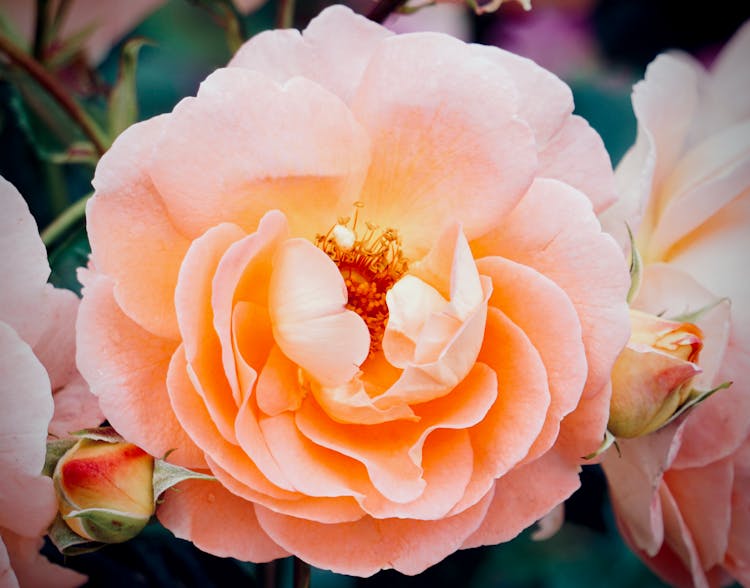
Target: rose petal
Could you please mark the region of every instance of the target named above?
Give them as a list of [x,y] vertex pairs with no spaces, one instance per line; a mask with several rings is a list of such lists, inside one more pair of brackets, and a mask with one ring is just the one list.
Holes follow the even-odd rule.
[[[420,259],[432,245],[435,233],[443,228],[446,219],[454,219],[462,225],[467,238],[473,239],[490,229],[514,206],[530,183],[536,164],[536,150],[530,128],[517,117],[516,87],[503,71],[459,41],[444,35],[417,33],[384,40],[369,63],[351,108],[372,139],[372,162],[360,197],[365,217],[381,226],[397,228],[403,238],[403,251],[407,258]],[[468,107],[479,95],[494,107],[491,118],[481,109]]]
[[[260,563],[289,555],[285,550],[274,542],[259,525],[256,515],[254,505],[228,492],[217,481],[189,480],[179,484],[176,492],[167,492],[163,503],[157,511],[158,520],[179,538],[190,540],[200,549],[221,557],[233,557],[242,560]],[[215,521],[232,521],[232,525],[217,525]]]
[[43,588],[51,586],[58,588],[72,588],[83,585],[86,581],[87,577],[73,570],[52,563],[39,553],[44,544],[43,537],[35,537],[31,538],[17,535],[7,530],[3,530],[0,542],[0,550],[5,542],[12,569],[8,571],[18,579],[15,585],[9,577],[4,575],[0,563],[0,579],[3,587],[20,586],[24,588]]
[[190,243],[176,228],[144,165],[150,161],[155,145],[162,133],[168,119],[166,115],[135,124],[122,133],[99,161],[93,183],[96,195],[87,203],[87,232],[93,252],[92,261],[97,270],[111,277],[115,283],[115,298],[125,314],[141,326],[158,336],[175,339],[179,337],[174,306],[174,292],[180,263]]
[[112,426],[123,436],[152,455],[161,457],[171,450],[170,461],[188,467],[206,467],[201,453],[175,418],[167,392],[166,380],[169,363],[176,346],[174,341],[155,337],[130,319],[123,313],[114,298],[112,280],[104,276],[85,271],[78,274],[84,286],[84,298],[80,307],[77,324],[77,363],[80,371],[99,400],[100,407]]
[[328,525],[280,515],[261,507],[255,507],[262,528],[278,543],[311,565],[339,573],[368,577],[387,566],[408,575],[416,575],[458,549],[464,540],[481,523],[492,495],[487,496],[473,507],[455,516],[435,521],[422,521],[406,519],[374,519],[367,516],[356,522]]
[[182,100],[170,115],[162,136],[156,147],[150,174],[174,221],[192,239],[221,222],[237,222],[246,231],[253,231],[265,212],[278,208],[288,214],[292,234],[314,238],[316,233],[324,232],[334,224],[338,215],[346,212],[359,189],[368,160],[368,140],[362,129],[339,99],[311,81],[301,78],[291,79],[281,86],[257,72],[238,68],[218,69],[202,83],[197,97]]
[[348,382],[356,373],[369,352],[370,336],[365,323],[355,312],[345,309],[347,294],[343,278],[335,265],[324,252],[301,238],[285,241],[278,249],[274,259],[274,268],[268,288],[269,308],[275,340],[285,355],[291,359],[323,385],[334,386]]

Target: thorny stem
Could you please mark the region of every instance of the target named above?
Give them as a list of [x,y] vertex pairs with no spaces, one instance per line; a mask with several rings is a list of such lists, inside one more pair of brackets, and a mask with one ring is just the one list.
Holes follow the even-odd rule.
[[91,141],[100,157],[107,149],[108,141],[96,124],[73,99],[53,76],[48,73],[40,64],[22,50],[17,47],[8,39],[0,34],[0,52],[6,54],[10,60],[28,73],[52,96]]
[[384,22],[389,15],[406,3],[406,0],[380,0],[367,15],[367,18],[375,22],[380,23]]

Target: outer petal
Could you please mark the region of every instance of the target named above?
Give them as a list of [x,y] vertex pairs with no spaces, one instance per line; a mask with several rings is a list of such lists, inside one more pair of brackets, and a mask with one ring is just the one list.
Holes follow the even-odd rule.
[[620,440],[621,454],[609,449],[602,461],[602,465],[606,473],[613,505],[618,515],[618,523],[625,528],[626,534],[637,548],[652,556],[658,552],[664,539],[664,528],[662,508],[659,491],[664,471],[670,467],[679,448],[682,435],[680,427],[674,424],[643,437],[630,440]]
[[538,179],[509,217],[489,234],[471,244],[476,256],[499,255],[535,269],[552,280],[568,295],[579,316],[588,367],[588,378],[579,407],[563,421],[561,432],[562,440],[571,456],[581,457],[593,451],[600,445],[606,424],[609,401],[607,385],[614,360],[627,342],[629,334],[629,313],[625,300],[630,281],[621,250],[609,235],[602,233],[589,201],[583,194],[555,180]]
[[0,274],[4,286],[0,290],[0,320],[8,324],[19,333],[22,339],[32,346],[36,344],[45,326],[46,316],[47,290],[45,286],[50,271],[44,246],[40,239],[36,224],[24,200],[12,184],[0,176],[0,208],[4,212],[0,217],[0,251],[4,252],[0,259]]
[[101,409],[113,427],[122,435],[154,456],[161,457],[171,450],[170,459],[188,467],[199,467],[205,463],[200,452],[175,418],[167,393],[166,378],[170,358],[177,345],[173,341],[156,337],[144,330],[122,313],[114,298],[112,280],[90,272],[80,272],[84,286],[84,296],[77,321],[77,361],[80,371],[89,383],[92,391],[99,399]]
[[484,520],[479,528],[463,542],[462,548],[493,544],[510,540],[567,499],[580,486],[579,467],[552,451],[531,463],[515,469],[496,481],[494,491],[494,497]]
[[295,30],[261,32],[245,43],[230,61],[229,67],[240,67],[258,71],[280,83],[296,76],[301,76],[315,81],[348,103],[361,80],[363,72],[373,53],[383,40],[393,35],[390,31],[340,5],[327,8],[311,21],[301,35]]
[[695,544],[703,569],[708,570],[723,562],[728,545],[732,513],[732,494],[734,479],[734,467],[731,459],[724,459],[704,467],[692,469],[671,469],[664,474],[664,481],[677,505]]
[[217,70],[202,83],[196,98],[187,98],[180,102],[169,116],[163,135],[156,146],[150,173],[176,224],[192,239],[221,222],[236,222],[247,231],[254,231],[265,212],[278,208],[287,214],[292,234],[310,238],[329,229],[340,215],[347,213],[359,190],[368,161],[368,139],[345,105],[337,98],[310,80],[295,77],[281,86],[257,72],[233,68]]
[[14,584],[10,577],[3,575],[2,569],[2,563],[0,563],[0,585],[4,588],[11,588],[19,585],[23,588],[48,588],[52,585],[56,588],[72,588],[83,585],[86,581],[87,577],[73,570],[50,563],[46,558],[39,553],[44,543],[42,537],[35,537],[31,538],[19,536],[7,530],[3,530],[0,542],[0,550],[4,541],[10,560],[10,565],[18,583]]
[[264,530],[276,541],[305,561],[317,567],[340,573],[362,576],[369,576],[384,568],[393,568],[407,575],[416,575],[460,548],[464,540],[482,522],[491,498],[490,492],[482,501],[458,515],[435,521],[419,521],[407,519],[375,519],[367,517],[355,522],[328,525],[279,515],[262,507],[256,507],[259,521]]
[[[517,117],[517,92],[512,79],[500,67],[474,52],[466,45],[445,35],[420,33],[386,39],[370,61],[351,107],[356,117],[367,129],[372,141],[372,161],[361,197],[366,218],[382,226],[398,228],[403,240],[404,254],[410,258],[420,258],[433,243],[435,232],[443,228],[446,218],[460,222],[468,239],[473,239],[486,232],[508,213],[529,185],[536,167],[536,149],[531,129]],[[493,106],[492,117],[472,105],[478,95]]]
[[47,428],[53,412],[53,404],[47,374],[29,347],[10,326],[0,321],[0,399],[2,403],[0,413],[0,468],[4,472],[0,486],[0,526],[26,536],[42,535],[54,517],[57,505],[51,479],[41,476],[46,450]]
[[93,182],[96,192],[87,205],[87,230],[92,249],[92,261],[97,270],[111,277],[115,284],[114,295],[123,312],[142,327],[159,336],[175,339],[179,338],[173,298],[180,263],[190,243],[175,227],[148,173],[148,168],[155,144],[160,136],[169,116],[164,115],[133,125],[121,134],[98,164]]
[[[221,557],[233,557],[246,561],[261,563],[289,555],[285,550],[274,542],[258,524],[254,505],[228,492],[219,482],[190,480],[179,484],[176,492],[167,492],[163,503],[156,512],[160,522],[179,538],[190,540],[200,549]],[[218,521],[228,521],[230,524],[216,524]]]

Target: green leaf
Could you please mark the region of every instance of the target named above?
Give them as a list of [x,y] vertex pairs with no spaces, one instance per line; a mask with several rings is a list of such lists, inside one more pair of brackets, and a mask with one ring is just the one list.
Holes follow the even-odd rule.
[[616,437],[608,430],[606,430],[603,441],[599,448],[595,451],[583,457],[582,459],[589,460],[597,457],[602,454],[607,450],[614,444],[619,453],[619,448],[616,442]]
[[108,110],[108,122],[109,132],[112,139],[116,137],[123,131],[138,120],[138,111],[136,87],[136,74],[138,53],[144,45],[154,45],[151,41],[142,37],[137,37],[127,41],[121,52],[118,76],[109,97]]
[[111,427],[98,427],[96,428],[92,428],[76,431],[73,435],[79,438],[97,441],[101,441],[111,443],[122,443],[127,441]]
[[51,269],[51,274],[49,280],[54,286],[71,290],[80,295],[81,285],[77,278],[77,270],[87,264],[91,250],[82,220],[80,225],[75,229],[49,252],[49,262]]
[[708,398],[718,391],[729,388],[734,382],[725,382],[708,391],[700,391],[696,389],[693,389],[685,401],[664,424],[663,426],[670,424],[680,416],[690,409],[694,407]]
[[723,297],[725,298],[720,298],[713,302],[695,311],[686,313],[669,318],[676,322],[682,322],[695,323],[699,320],[706,314],[720,305],[725,304],[729,305],[731,303],[729,298]]

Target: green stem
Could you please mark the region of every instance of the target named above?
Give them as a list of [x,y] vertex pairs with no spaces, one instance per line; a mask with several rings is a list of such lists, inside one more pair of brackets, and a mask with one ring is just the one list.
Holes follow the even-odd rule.
[[53,215],[57,215],[63,212],[67,208],[68,204],[67,191],[63,171],[61,166],[47,161],[41,161],[41,166],[45,174],[46,186],[49,197],[50,208]]
[[48,22],[49,24],[48,12],[49,0],[37,0],[36,4],[35,29],[33,47],[32,53],[35,59],[41,63],[44,59],[44,55],[48,40]]
[[27,72],[31,76],[52,96],[91,141],[100,157],[107,150],[109,141],[97,125],[74,100],[54,77],[53,77],[35,60],[13,44],[10,40],[0,34],[0,52],[5,53],[11,61]]
[[311,570],[310,565],[296,557],[293,557],[293,588],[310,588],[310,580]]
[[276,27],[284,29],[287,28],[292,28],[294,24],[295,0],[278,0],[277,16],[276,21]]
[[86,204],[92,194],[83,197],[63,211],[59,216],[42,231],[41,236],[42,241],[48,249],[61,238],[66,234],[85,217],[85,210]]

